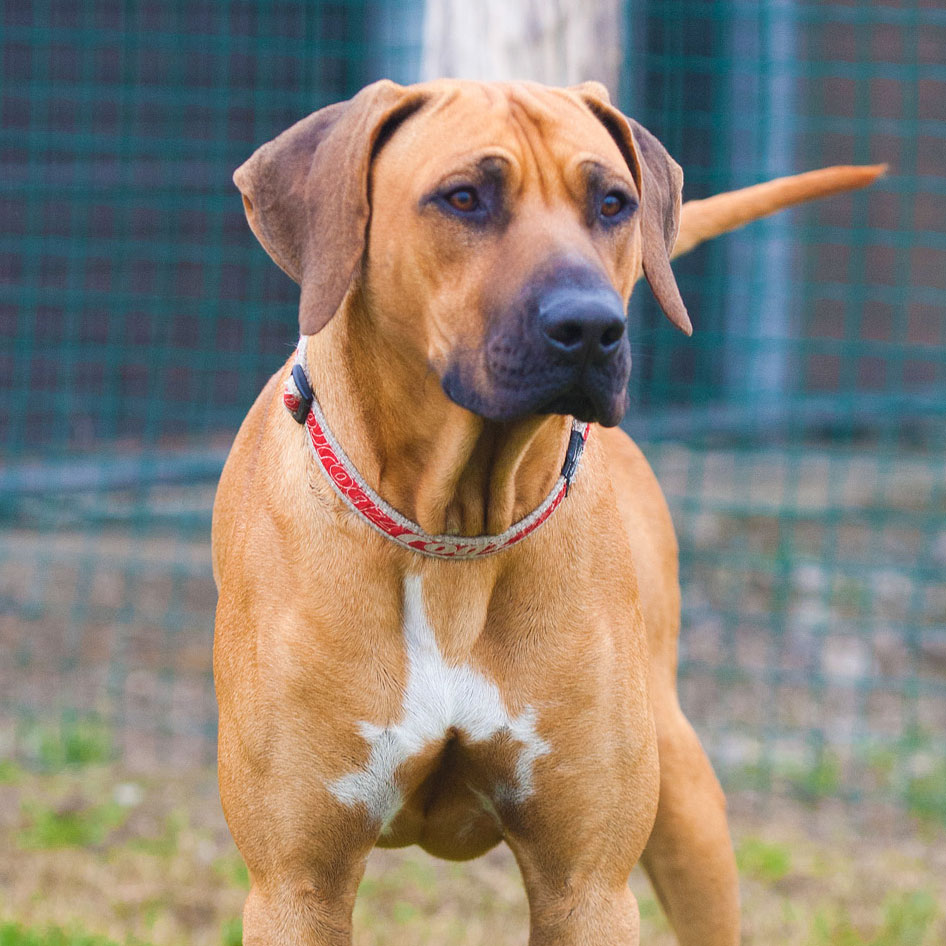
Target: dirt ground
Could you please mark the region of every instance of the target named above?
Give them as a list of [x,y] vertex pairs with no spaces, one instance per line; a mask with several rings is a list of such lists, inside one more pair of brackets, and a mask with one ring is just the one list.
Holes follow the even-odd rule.
[[[236,946],[240,941],[239,916],[247,882],[245,869],[229,837],[220,809],[212,769],[194,770],[176,777],[143,778],[111,765],[66,763],[56,772],[32,773],[9,761],[0,765],[0,921],[15,921],[33,929],[52,925],[109,936],[120,944],[131,938],[155,946]],[[741,872],[746,946],[938,946],[946,941],[946,832],[943,827],[902,817],[866,823],[862,814],[830,803],[808,806],[737,796],[731,798],[733,833]],[[504,846],[469,864],[440,863],[416,849],[372,854],[354,915],[358,946],[523,944],[527,936],[527,909],[517,870],[509,851]],[[673,939],[644,877],[636,870],[631,882],[643,916],[643,944],[671,946]]]

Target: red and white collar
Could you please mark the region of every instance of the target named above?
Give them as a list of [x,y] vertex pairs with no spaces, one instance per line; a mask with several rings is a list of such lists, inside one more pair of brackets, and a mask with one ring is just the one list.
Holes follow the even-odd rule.
[[379,532],[401,546],[427,556],[449,559],[474,559],[503,551],[537,530],[551,515],[567,495],[578,468],[584,446],[590,431],[590,425],[573,419],[570,438],[561,474],[544,501],[531,513],[500,534],[469,537],[430,534],[395,510],[368,486],[331,432],[310,384],[305,368],[306,336],[302,336],[297,347],[295,361],[285,387],[284,403],[295,420],[306,428],[311,449],[328,481],[344,502]]

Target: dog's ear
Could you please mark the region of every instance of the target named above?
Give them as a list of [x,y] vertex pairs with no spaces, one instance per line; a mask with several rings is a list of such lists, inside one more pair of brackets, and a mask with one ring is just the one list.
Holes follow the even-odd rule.
[[372,157],[396,125],[424,103],[422,94],[384,79],[364,88],[351,100],[329,106],[306,117],[257,150],[232,176],[241,193],[248,221],[257,238],[276,263],[301,286],[299,318],[301,334],[313,334],[322,329],[342,303],[364,251],[369,215],[369,173]]
[[687,335],[692,334],[692,326],[670,266],[670,256],[676,241],[680,219],[683,177],[682,171],[657,138],[635,121],[626,117],[595,91],[596,83],[585,83],[574,90],[608,130],[620,148],[633,174],[641,200],[642,261],[644,274],[658,302],[670,321]]
[[574,86],[569,87],[569,91],[574,93],[590,104],[589,100],[596,101],[610,107],[611,103],[610,94],[607,88],[603,83],[593,80],[588,80]]

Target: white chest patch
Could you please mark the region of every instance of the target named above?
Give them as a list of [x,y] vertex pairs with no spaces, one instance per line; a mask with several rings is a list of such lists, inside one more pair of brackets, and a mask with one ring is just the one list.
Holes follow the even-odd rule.
[[485,741],[504,733],[522,745],[515,767],[515,785],[497,786],[497,796],[504,801],[520,802],[532,793],[533,762],[551,749],[536,732],[536,712],[529,706],[513,718],[505,706],[497,685],[469,666],[451,666],[444,661],[424,610],[420,576],[407,576],[404,585],[404,632],[408,666],[400,722],[384,727],[365,721],[359,723],[360,732],[371,748],[369,760],[364,767],[331,783],[330,789],[340,801],[351,806],[364,803],[370,815],[386,828],[401,808],[403,800],[395,778],[398,767],[432,742],[442,740],[451,728],[461,731],[471,742]]

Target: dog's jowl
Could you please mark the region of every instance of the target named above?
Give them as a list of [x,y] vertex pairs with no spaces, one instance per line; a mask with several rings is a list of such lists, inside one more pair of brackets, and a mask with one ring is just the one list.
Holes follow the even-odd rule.
[[504,841],[517,857],[529,902],[532,946],[627,946],[638,942],[638,911],[626,878],[641,859],[682,945],[733,946],[738,940],[737,884],[722,792],[675,695],[679,599],[675,534],[660,490],[641,453],[620,429],[632,357],[624,317],[630,293],[642,274],[671,322],[688,333],[691,325],[669,266],[675,250],[804,198],[867,183],[880,169],[833,169],[682,207],[680,169],[654,137],[614,108],[600,85],[557,90],[536,85],[443,81],[408,87],[382,82],[304,119],[256,152],[235,174],[250,225],[269,254],[300,286],[300,344],[259,396],[235,440],[214,505],[213,552],[218,594],[214,665],[220,714],[219,775],[224,813],[253,880],[243,915],[245,946],[344,946],[351,942],[352,903],[371,848],[415,844],[443,858],[469,859]]

